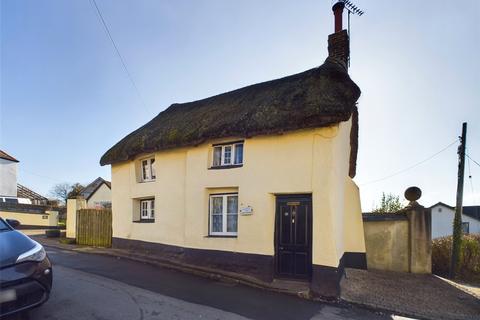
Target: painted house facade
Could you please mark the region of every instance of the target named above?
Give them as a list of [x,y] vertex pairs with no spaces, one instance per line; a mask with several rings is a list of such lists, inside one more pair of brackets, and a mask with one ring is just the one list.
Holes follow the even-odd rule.
[[49,203],[48,199],[24,186],[17,183],[17,169],[19,161],[4,151],[0,150],[0,217],[7,219],[14,219],[19,221],[23,227],[29,226],[36,227],[40,226],[45,227],[56,227],[58,223],[58,211],[53,210]]
[[[455,207],[450,206],[441,202],[440,202],[430,207],[432,216],[432,239],[452,235],[453,231],[453,222],[455,214]],[[462,230],[464,234],[480,234],[480,206],[464,206],[462,212]]]
[[9,201],[6,199],[16,199],[17,195],[17,167],[19,161],[4,151],[0,150],[0,202],[4,202]]
[[79,196],[84,199],[85,199],[87,208],[95,208],[99,209],[106,208],[110,208],[112,199],[111,190],[111,185],[110,181],[107,181],[100,177],[98,177],[79,192]]
[[148,123],[124,138],[104,154],[100,161],[101,165],[112,165],[113,247],[147,250],[169,260],[209,269],[213,272],[236,274],[268,283],[278,279],[297,279],[309,284],[312,293],[324,296],[337,296],[344,267],[366,268],[364,235],[358,188],[352,179],[355,175],[358,137],[358,114],[356,104],[361,91],[350,78],[347,71],[349,42],[346,30],[341,30],[329,36],[329,55],[323,65],[292,76],[257,84],[198,101],[172,105]]

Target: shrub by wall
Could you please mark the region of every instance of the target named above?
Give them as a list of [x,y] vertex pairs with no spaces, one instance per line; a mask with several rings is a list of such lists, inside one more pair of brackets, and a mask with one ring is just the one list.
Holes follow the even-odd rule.
[[[463,238],[461,248],[459,272],[457,279],[465,281],[480,284],[480,234],[474,235],[464,235]],[[440,276],[445,277],[449,276],[450,266],[450,262],[452,243],[452,236],[435,239],[433,240],[432,249],[432,272]]]

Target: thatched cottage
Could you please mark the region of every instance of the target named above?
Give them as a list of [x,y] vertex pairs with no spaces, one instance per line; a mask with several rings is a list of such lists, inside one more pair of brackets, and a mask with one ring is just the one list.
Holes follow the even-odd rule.
[[114,247],[148,251],[171,261],[203,268],[212,272],[227,273],[268,284],[277,279],[295,279],[307,283],[313,293],[325,296],[337,296],[339,281],[345,267],[366,268],[364,239],[358,186],[351,180],[355,176],[358,138],[358,121],[357,102],[361,91],[348,75],[349,38],[345,29],[328,36],[328,57],[321,66],[290,76],[253,85],[198,101],[172,105],[143,126],[126,136],[103,155],[100,165],[112,165],[113,243]]

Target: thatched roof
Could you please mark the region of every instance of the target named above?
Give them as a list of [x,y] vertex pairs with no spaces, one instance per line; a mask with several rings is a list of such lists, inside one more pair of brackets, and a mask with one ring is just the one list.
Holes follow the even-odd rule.
[[356,102],[360,95],[360,90],[341,65],[327,59],[322,66],[297,74],[278,79],[249,86],[198,101],[172,105],[149,122],[125,137],[102,156],[99,164],[104,165],[130,160],[139,154],[174,148],[197,145],[212,139],[230,137],[250,137],[258,135],[276,134],[299,129],[329,126],[349,119],[356,110]]

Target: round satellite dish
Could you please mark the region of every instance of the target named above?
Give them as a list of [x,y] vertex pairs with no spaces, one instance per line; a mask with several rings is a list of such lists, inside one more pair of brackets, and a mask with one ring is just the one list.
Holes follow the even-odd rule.
[[406,189],[405,194],[404,194],[406,199],[412,202],[412,201],[416,201],[421,198],[422,193],[421,189],[417,187],[413,186]]

